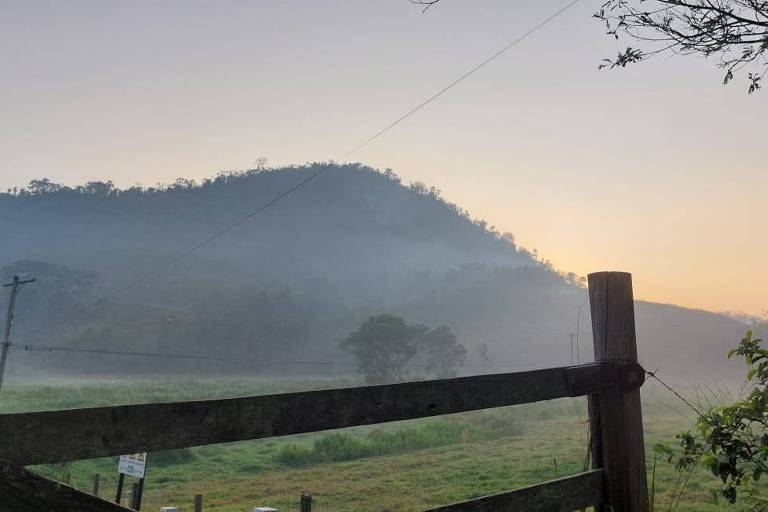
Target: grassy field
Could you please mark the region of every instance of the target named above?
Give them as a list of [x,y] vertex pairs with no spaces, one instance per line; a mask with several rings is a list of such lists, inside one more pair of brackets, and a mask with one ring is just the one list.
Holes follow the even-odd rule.
[[[411,511],[497,492],[581,471],[584,461],[587,440],[584,399],[563,399],[549,402],[375,426],[150,454],[143,510],[156,510],[161,506],[176,506],[182,511],[191,511],[194,494],[204,494],[204,511],[249,511],[254,506],[269,505],[284,511],[297,510],[300,492],[309,491],[315,496],[314,511],[355,512]],[[101,405],[239,396],[350,385],[354,382],[337,380],[269,381],[253,379],[223,379],[206,381],[77,383],[64,381],[46,386],[11,386],[4,390],[0,411],[15,412]],[[674,434],[693,426],[682,404],[648,384],[644,390],[644,412],[649,469],[653,466],[653,446],[660,442],[675,445]],[[89,491],[94,473],[102,474],[101,495],[115,499],[116,459],[110,458],[34,468],[37,472],[62,480],[69,474],[73,485]],[[718,485],[714,478],[703,470],[696,471],[678,504],[681,511],[739,510],[718,501],[711,491]],[[656,511],[667,511],[677,499],[678,475],[669,463],[659,460],[655,466]]]

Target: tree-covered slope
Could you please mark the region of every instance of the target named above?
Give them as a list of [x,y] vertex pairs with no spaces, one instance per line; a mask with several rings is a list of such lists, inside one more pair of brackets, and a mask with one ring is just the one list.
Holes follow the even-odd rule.
[[[575,331],[580,307],[580,358],[591,356],[587,294],[574,276],[563,276],[515,245],[511,235],[501,235],[422,184],[403,185],[396,175],[357,165],[316,165],[221,174],[198,185],[183,179],[169,187],[117,189],[109,183],[92,183],[71,189],[40,179],[25,190],[0,195],[0,228],[5,234],[0,260],[3,278],[20,271],[36,275],[40,281],[26,288],[20,298],[15,336],[20,343],[238,357],[240,363],[170,360],[99,355],[31,353],[16,355],[17,368],[93,373],[182,371],[249,372],[340,372],[349,366],[269,366],[272,362],[289,360],[350,362],[338,349],[338,342],[370,314],[395,313],[414,323],[449,326],[468,349],[467,372],[571,363],[568,333]],[[650,366],[665,366],[681,375],[701,370],[729,372],[723,362],[726,348],[736,342],[747,326],[726,316],[657,304],[637,303],[637,320],[641,359]],[[166,263],[323,168],[326,172],[285,199],[172,265]],[[123,288],[149,273],[154,275],[127,289]]]

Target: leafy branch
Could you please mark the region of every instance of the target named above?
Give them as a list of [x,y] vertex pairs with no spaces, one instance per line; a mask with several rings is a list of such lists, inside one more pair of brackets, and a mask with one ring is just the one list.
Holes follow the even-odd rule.
[[748,331],[737,347],[729,352],[728,357],[742,356],[748,368],[747,379],[751,387],[747,396],[729,405],[710,408],[702,412],[697,422],[696,433],[686,432],[679,435],[681,451],[677,461],[677,469],[682,472],[691,471],[699,462],[722,481],[720,492],[728,502],[735,503],[740,496],[751,504],[753,511],[768,511],[768,500],[759,494],[754,484],[768,471],[768,350],[762,348],[762,340],[753,336],[752,332]]
[[762,80],[768,72],[768,0],[607,0],[594,15],[605,24],[607,34],[617,39],[623,35],[644,43],[649,43],[650,49],[628,47],[611,59],[605,59],[600,67],[616,68],[647,59],[659,54],[669,52],[682,55],[697,55],[717,58],[719,67],[724,70],[723,84],[729,84],[738,72],[747,70],[748,92],[752,93],[760,89]]

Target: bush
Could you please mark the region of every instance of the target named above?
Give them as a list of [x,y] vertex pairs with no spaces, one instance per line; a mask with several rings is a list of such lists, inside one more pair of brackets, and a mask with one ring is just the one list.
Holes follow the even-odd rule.
[[148,464],[152,466],[163,467],[176,464],[191,462],[197,459],[197,456],[188,448],[181,448],[183,449],[163,450],[165,451],[152,452],[148,457]]
[[312,449],[308,447],[299,446],[294,444],[290,444],[282,447],[278,452],[276,456],[277,460],[289,466],[299,466],[308,464],[312,460],[313,456]]
[[277,461],[290,466],[299,466],[331,462],[354,460],[367,457],[400,453],[435,447],[471,442],[469,440],[485,440],[520,434],[523,429],[509,414],[483,414],[479,416],[465,415],[423,423],[419,425],[392,430],[376,429],[363,436],[357,436],[347,433],[335,433],[323,435],[315,440],[311,446],[291,444],[281,447],[276,456]]
[[341,433],[334,433],[321,437],[315,441],[312,450],[315,462],[332,462],[350,460],[367,457],[375,454],[375,448],[368,439],[354,437],[350,435]]

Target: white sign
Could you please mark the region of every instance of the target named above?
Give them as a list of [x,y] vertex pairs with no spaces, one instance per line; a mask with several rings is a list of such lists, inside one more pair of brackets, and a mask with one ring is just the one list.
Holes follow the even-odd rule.
[[140,453],[138,454],[122,455],[119,459],[118,472],[122,474],[139,478],[143,478],[145,473],[146,458],[148,454],[144,453]]

